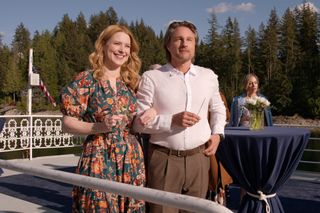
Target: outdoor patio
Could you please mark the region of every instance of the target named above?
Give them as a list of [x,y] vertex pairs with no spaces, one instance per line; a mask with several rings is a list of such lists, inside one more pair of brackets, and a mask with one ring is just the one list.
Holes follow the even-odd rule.
[[[4,172],[0,178],[0,212],[15,213],[34,212],[71,212],[71,185],[50,180],[13,171],[3,168]],[[285,185],[280,191],[279,195],[284,208],[285,212],[296,213],[304,212],[313,213],[318,213],[320,208],[320,177],[319,173],[309,173],[296,171]],[[43,166],[47,168],[70,172],[74,172],[78,160],[78,156],[70,155],[64,155],[60,156],[55,156],[34,158],[32,161],[26,159],[22,160],[14,160],[35,166]],[[231,185],[230,190],[230,198],[228,201],[228,208],[235,212],[239,206],[239,199],[240,189],[235,185]]]

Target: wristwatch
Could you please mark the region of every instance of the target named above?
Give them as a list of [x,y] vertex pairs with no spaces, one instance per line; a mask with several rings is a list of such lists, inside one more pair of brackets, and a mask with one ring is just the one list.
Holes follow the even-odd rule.
[[225,138],[224,134],[218,134],[220,138],[220,142],[224,140]]

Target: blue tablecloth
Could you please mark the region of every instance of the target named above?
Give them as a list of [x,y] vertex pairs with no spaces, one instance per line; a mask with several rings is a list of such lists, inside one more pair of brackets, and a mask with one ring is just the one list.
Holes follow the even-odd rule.
[[258,190],[267,195],[273,195],[281,188],[295,170],[302,156],[304,149],[307,145],[310,134],[309,129],[295,128],[273,127],[265,127],[265,129],[258,131],[251,131],[245,128],[226,128],[225,133],[225,140],[221,142],[216,154],[218,158],[235,181],[248,192],[252,194],[250,195],[246,194],[243,198],[238,212],[266,212],[267,203],[270,207],[270,212],[284,212],[280,201],[277,195],[266,199],[266,203],[251,195],[259,195]]

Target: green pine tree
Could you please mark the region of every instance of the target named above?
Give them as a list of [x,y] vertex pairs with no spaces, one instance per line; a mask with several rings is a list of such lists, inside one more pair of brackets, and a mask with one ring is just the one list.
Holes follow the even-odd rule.
[[58,76],[57,63],[56,58],[57,60],[57,55],[56,51],[53,46],[51,38],[51,34],[49,31],[45,31],[40,35],[35,35],[33,39],[33,45],[34,49],[33,58],[33,64],[35,68],[39,71],[40,77],[43,81],[49,92],[51,96],[57,98],[59,94],[58,81]]

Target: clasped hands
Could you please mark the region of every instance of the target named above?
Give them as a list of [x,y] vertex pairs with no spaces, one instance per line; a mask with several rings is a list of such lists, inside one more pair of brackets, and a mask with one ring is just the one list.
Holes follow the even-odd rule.
[[150,109],[145,110],[142,115],[141,115],[139,119],[141,123],[144,127],[148,127],[146,126],[150,125],[157,115],[157,111],[153,108],[148,108]]
[[106,129],[112,129],[112,127],[116,127],[122,129],[124,129],[126,126],[128,122],[128,118],[127,115],[123,114],[120,114],[116,115],[105,115],[103,120],[104,124],[106,127]]
[[[128,118],[127,115],[123,114],[118,114],[116,115],[105,115],[103,121],[107,129],[111,129],[113,127],[117,127],[122,129],[126,126],[128,122]],[[156,117],[157,113],[157,111],[153,108],[151,108],[147,110],[139,117],[141,123],[145,126],[149,125],[154,119]]]

